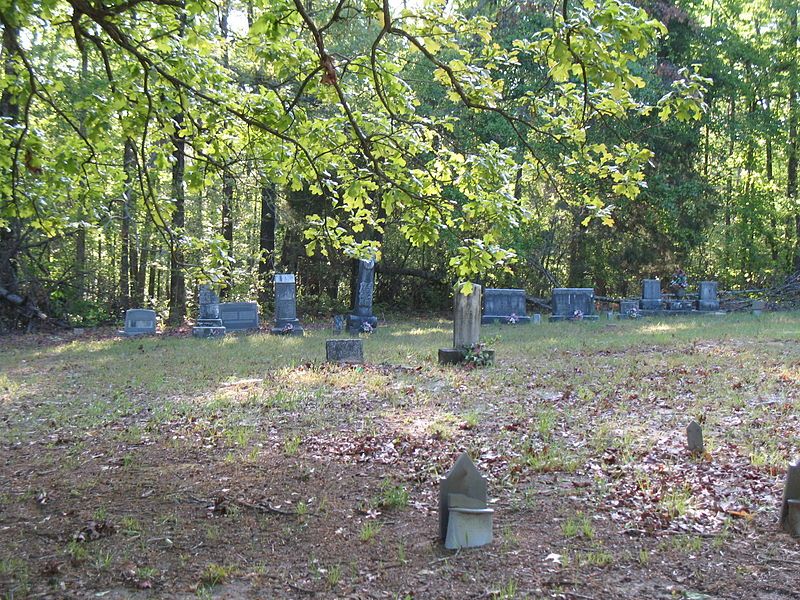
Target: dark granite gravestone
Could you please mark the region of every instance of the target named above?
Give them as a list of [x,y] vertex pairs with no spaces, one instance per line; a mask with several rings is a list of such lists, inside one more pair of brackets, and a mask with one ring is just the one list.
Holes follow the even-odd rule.
[[687,447],[690,452],[695,455],[703,454],[705,450],[704,448],[703,435],[702,429],[699,423],[693,420],[687,428]]
[[156,315],[155,311],[146,309],[131,309],[126,312],[123,334],[128,337],[143,335],[151,335],[156,333]]
[[212,337],[221,337],[225,335],[226,329],[220,317],[219,298],[211,289],[210,285],[204,284],[200,286],[199,295],[199,315],[196,324],[192,330],[192,336],[205,338]]
[[357,292],[353,304],[353,314],[349,314],[347,318],[347,326],[349,333],[354,334],[373,331],[377,326],[377,319],[372,313],[372,308],[374,288],[374,276],[375,260],[359,260]]
[[554,288],[552,294],[552,314],[549,321],[569,320],[580,316],[580,318],[588,320],[596,320],[598,317],[595,312],[594,299],[594,288]]
[[344,331],[346,324],[346,315],[333,315],[333,333],[340,333]]
[[336,339],[336,340],[326,340],[326,359],[329,362],[342,363],[363,363],[363,343],[361,339]]
[[303,328],[296,314],[296,283],[294,274],[276,274],[274,282],[275,288],[275,325],[270,332],[274,334],[303,335]]
[[487,506],[487,483],[478,471],[467,453],[462,453],[445,477],[440,480],[439,499],[439,537],[448,549],[481,546],[492,542],[492,517],[494,511]]
[[664,307],[664,302],[662,298],[661,285],[661,281],[657,279],[646,279],[642,281],[642,298],[640,302],[640,308],[644,310],[662,310]]
[[487,288],[483,291],[484,309],[481,324],[498,323],[529,323],[531,319],[526,314],[525,291],[521,289],[509,289]]
[[720,305],[718,298],[718,282],[714,281],[701,281],[699,284],[699,290],[698,311],[719,311]]
[[228,331],[258,329],[259,325],[258,305],[254,302],[235,302],[231,303],[219,303],[219,312],[221,320]]

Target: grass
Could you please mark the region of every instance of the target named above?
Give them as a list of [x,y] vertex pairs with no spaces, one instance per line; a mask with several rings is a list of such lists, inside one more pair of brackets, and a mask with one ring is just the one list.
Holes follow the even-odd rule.
[[[435,350],[449,339],[451,323],[436,321],[380,328],[364,341],[368,365],[353,368],[324,365],[324,331],[292,339],[258,334],[206,341],[170,336],[134,340],[86,339],[0,348],[1,451],[10,484],[0,499],[11,524],[42,512],[61,540],[55,553],[74,570],[64,577],[94,585],[80,570],[107,577],[126,562],[158,565],[159,582],[190,572],[199,596],[243,574],[228,564],[265,565],[259,579],[286,586],[268,560],[312,550],[328,570],[315,582],[342,595],[370,586],[363,573],[447,573],[458,579],[463,596],[493,593],[498,597],[523,596],[515,582],[528,581],[514,559],[560,542],[570,546],[559,569],[572,571],[562,579],[582,581],[582,570],[625,568],[662,569],[661,552],[699,556],[703,537],[674,535],[709,507],[696,481],[708,468],[731,465],[726,481],[708,480],[703,486],[747,485],[754,479],[773,488],[789,458],[797,453],[800,314],[769,314],[761,317],[692,318],[485,328],[484,339],[495,336],[496,365],[489,369],[439,368]],[[460,451],[469,451],[489,481],[489,497],[497,502],[495,554],[508,571],[496,571],[472,583],[458,555],[441,562],[431,542],[438,481]],[[54,553],[44,547],[29,552],[24,541],[0,544],[0,586],[26,591],[41,568],[35,557]],[[186,498],[220,496],[249,503],[263,502],[294,511],[300,519],[233,506],[228,515],[209,514],[204,504]],[[747,544],[755,524],[739,518],[729,530],[712,529],[708,549],[731,556],[730,547]],[[689,417],[702,418],[710,455],[695,460],[682,451]],[[106,521],[112,514],[117,534],[88,544],[67,541],[87,520]],[[608,532],[648,530],[654,527],[659,536],[636,538],[635,548],[613,546]],[[36,504],[43,482],[10,475],[15,473],[53,473],[46,506]],[[775,510],[763,497],[733,493],[755,515]],[[181,552],[161,556],[167,536]],[[359,509],[385,513],[357,523]],[[355,568],[339,562],[350,551]],[[390,562],[391,566],[371,564],[374,556]],[[324,554],[332,539],[343,545]],[[167,503],[148,513],[149,502]],[[128,488],[114,488],[119,481],[133,482]],[[611,505],[620,496],[632,502]],[[618,521],[607,518],[619,509]]]

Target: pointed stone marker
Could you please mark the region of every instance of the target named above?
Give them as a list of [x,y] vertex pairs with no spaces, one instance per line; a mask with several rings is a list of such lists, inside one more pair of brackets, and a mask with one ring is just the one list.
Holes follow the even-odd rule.
[[462,453],[446,476],[440,482],[439,505],[439,530],[440,538],[448,549],[481,546],[492,542],[492,517],[494,510],[487,508],[487,484],[467,454]]
[[800,537],[800,462],[796,465],[790,465],[787,471],[786,481],[784,491],[780,521],[781,528],[794,537]]
[[695,455],[699,455],[704,453],[704,446],[702,428],[696,421],[692,421],[687,428],[687,446],[690,452]]

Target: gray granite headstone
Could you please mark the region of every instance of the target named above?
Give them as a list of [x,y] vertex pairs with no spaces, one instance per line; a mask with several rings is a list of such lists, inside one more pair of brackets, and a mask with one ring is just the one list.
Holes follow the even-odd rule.
[[530,317],[526,315],[526,298],[524,289],[509,289],[487,288],[483,290],[484,312],[481,320],[482,324],[498,323],[530,323]]
[[258,304],[254,302],[233,302],[229,303],[219,303],[219,314],[224,326],[228,331],[258,329],[259,323]]
[[536,324],[540,324],[541,322],[542,315],[538,313],[534,313],[536,314],[533,314],[533,323]]
[[375,260],[359,260],[356,296],[353,300],[353,313],[348,315],[347,320],[347,328],[350,333],[359,333],[374,330],[377,326],[377,318],[372,314],[373,296],[374,292]]
[[703,454],[705,450],[704,448],[703,435],[702,429],[699,423],[692,421],[687,428],[687,449],[693,454]]
[[192,336],[203,338],[221,337],[225,335],[226,329],[220,317],[220,309],[219,298],[207,283],[200,286],[198,297],[199,301],[199,313],[197,321],[192,330]]
[[303,329],[296,313],[296,282],[294,274],[276,274],[274,283],[275,287],[275,327],[271,328],[271,333],[276,334],[280,334],[303,335]]
[[155,311],[146,309],[129,309],[126,312],[123,334],[127,336],[150,335],[156,333],[156,315]]
[[761,300],[753,300],[751,304],[751,313],[755,316],[760,316],[765,308],[765,301]]
[[703,311],[719,311],[720,305],[718,298],[718,282],[714,281],[701,281],[699,284],[699,291],[698,310]]
[[661,281],[657,279],[646,279],[642,281],[642,290],[641,309],[646,310],[660,310],[665,306],[662,298]]
[[333,333],[340,333],[345,330],[346,322],[346,315],[333,315]]
[[363,341],[360,339],[336,339],[326,341],[326,359],[328,362],[343,363],[363,363],[364,358],[363,351]]
[[[487,484],[485,479],[478,471],[467,453],[462,453],[445,477],[440,480],[439,499],[439,536],[448,548],[473,547],[491,542],[492,536],[491,528],[492,512],[487,506]],[[459,519],[451,519],[451,509],[459,513]],[[448,531],[454,525],[460,531]]]
[[582,315],[582,319],[591,319],[596,320],[598,317],[595,312],[594,299],[594,288],[554,288],[552,294],[552,314],[550,318],[551,321],[567,320],[572,319],[575,315],[576,311],[580,311]]

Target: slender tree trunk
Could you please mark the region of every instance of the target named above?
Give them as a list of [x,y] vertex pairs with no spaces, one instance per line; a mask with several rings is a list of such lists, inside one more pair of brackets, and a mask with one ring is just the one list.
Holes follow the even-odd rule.
[[[773,202],[769,207],[769,216],[770,228],[767,235],[767,239],[769,244],[772,263],[777,266],[778,260],[780,255],[776,238],[778,227],[775,212],[775,205]],[[768,134],[765,138],[766,145],[765,152],[765,175],[767,182],[772,183],[774,179],[773,152],[772,141],[772,137]],[[769,98],[766,98],[765,103],[768,121],[772,119]]]
[[798,120],[798,76],[797,53],[798,31],[798,11],[796,3],[790,3],[789,8],[790,29],[789,34],[789,59],[788,96],[789,124],[787,158],[787,195],[794,212],[794,244],[792,266],[795,271],[800,270],[800,208],[797,204],[798,146],[797,134]]
[[233,285],[231,269],[233,257],[233,229],[232,210],[234,191],[234,179],[228,167],[223,170],[223,192],[221,218],[221,223],[222,235],[226,242],[229,261],[224,268],[224,282],[219,295],[223,298],[227,297]]
[[173,136],[172,195],[175,203],[171,222],[170,263],[169,298],[169,311],[168,322],[173,325],[181,325],[186,315],[186,294],[185,275],[183,269],[185,261],[181,239],[185,224],[185,139],[180,131],[183,125],[184,117],[183,113],[179,113],[174,117],[175,131]]
[[120,284],[120,305],[123,310],[131,308],[131,293],[130,276],[132,269],[130,262],[131,250],[131,214],[135,193],[136,171],[136,148],[132,138],[126,138],[124,145],[124,157],[123,164],[126,178],[123,193],[121,221],[121,240],[119,280]]
[[272,290],[270,275],[275,266],[275,238],[276,216],[276,204],[277,188],[273,183],[263,182],[261,189],[259,244],[259,257],[260,302],[263,308],[268,307],[272,296]]

